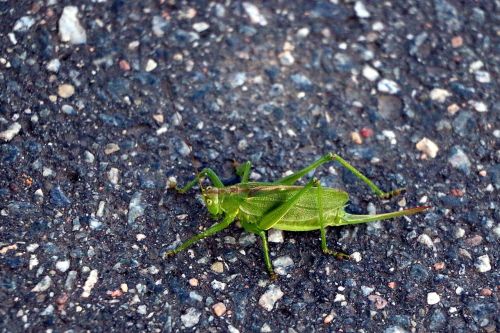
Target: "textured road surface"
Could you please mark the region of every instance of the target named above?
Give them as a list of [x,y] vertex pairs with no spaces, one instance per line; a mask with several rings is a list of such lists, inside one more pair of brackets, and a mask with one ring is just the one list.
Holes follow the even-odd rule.
[[[499,330],[499,273],[500,105],[498,101],[499,33],[499,1],[309,1],[223,2],[90,0],[84,1],[1,1],[0,6],[0,331],[108,332],[112,331],[197,332],[493,332]],[[268,280],[260,248],[260,240],[235,226],[166,261],[160,258],[166,250],[213,223],[195,189],[183,196],[166,188],[176,180],[182,186],[202,167],[212,167],[226,180],[234,179],[233,161],[253,161],[252,180],[273,180],[308,164],[327,152],[337,152],[386,190],[406,186],[407,194],[389,201],[378,200],[367,187],[334,163],[318,169],[315,175],[327,186],[345,189],[351,194],[350,213],[382,212],[429,204],[433,210],[408,218],[329,230],[330,247],[353,255],[353,261],[339,261],[322,253],[318,233],[272,233],[271,256],[280,277],[275,283]]]

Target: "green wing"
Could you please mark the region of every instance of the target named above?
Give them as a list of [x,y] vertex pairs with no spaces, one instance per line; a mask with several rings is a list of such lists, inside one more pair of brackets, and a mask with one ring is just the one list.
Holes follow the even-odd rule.
[[[265,214],[288,200],[300,190],[303,186],[293,186],[270,185],[266,186],[257,186],[248,188],[248,196],[240,204],[240,211],[245,214],[247,221],[256,223]],[[305,231],[319,229],[317,195],[318,188],[314,187],[300,198],[298,202],[287,213],[273,228],[278,229],[296,231]],[[323,207],[326,224],[334,219],[337,214],[338,210],[344,207],[348,200],[347,193],[336,189],[326,188],[322,188]]]

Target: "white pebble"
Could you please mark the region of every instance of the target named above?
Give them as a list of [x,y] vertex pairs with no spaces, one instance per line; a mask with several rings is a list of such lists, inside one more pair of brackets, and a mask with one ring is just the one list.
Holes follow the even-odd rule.
[[112,167],[108,172],[107,177],[108,175],[108,180],[114,185],[118,184],[119,180],[119,170],[116,168]]
[[400,90],[400,88],[398,84],[394,81],[386,79],[383,79],[378,82],[377,87],[378,90],[383,93],[392,94],[397,94]]
[[69,269],[70,265],[70,260],[64,260],[62,261],[58,261],[56,264],[56,269],[63,273],[67,271]]
[[274,229],[270,229],[268,232],[268,242],[277,243],[283,243],[284,241],[283,232],[282,230]]
[[370,16],[370,14],[362,1],[357,1],[354,6],[354,9],[357,17],[360,18],[369,18]]
[[435,158],[439,149],[437,145],[432,141],[424,137],[423,139],[419,141],[416,145],[417,150],[418,150],[424,153],[429,157],[431,158]]
[[302,38],[304,38],[308,36],[310,32],[310,29],[307,27],[306,27],[299,29],[297,32],[297,37]]
[[487,106],[484,102],[478,101],[469,101],[469,103],[476,111],[481,113],[489,111]]
[[284,66],[290,66],[294,64],[295,60],[291,52],[290,51],[287,51],[280,53],[278,56],[279,59],[281,64]]
[[188,328],[197,325],[199,321],[201,314],[202,313],[195,308],[192,307],[188,309],[184,315],[181,315],[181,320],[184,326]]
[[98,280],[98,271],[96,270],[92,270],[89,274],[89,275],[83,287],[83,291],[81,295],[81,297],[86,298],[88,298],[90,295],[91,290],[93,289]]
[[259,305],[268,311],[272,311],[276,302],[283,297],[284,293],[281,291],[280,287],[274,285],[270,285],[266,292],[259,298]]
[[210,28],[210,25],[208,23],[204,22],[198,22],[193,24],[193,29],[197,32],[202,32]]
[[56,73],[59,71],[61,64],[59,59],[56,58],[51,60],[47,63],[46,68],[48,71]]
[[475,74],[475,78],[477,82],[484,83],[489,83],[491,82],[491,78],[489,72],[485,71],[476,71]]
[[437,102],[441,103],[445,102],[446,98],[447,98],[453,95],[448,91],[444,89],[439,88],[435,88],[431,90],[430,95],[431,100],[437,101]]
[[287,274],[287,269],[288,269],[294,265],[294,263],[291,257],[289,256],[283,256],[277,258],[272,261],[273,265],[275,268],[276,273],[283,276]]
[[148,59],[147,63],[146,64],[145,70],[146,72],[150,72],[157,68],[157,63],[152,59]]
[[362,75],[368,80],[371,81],[375,81],[379,78],[379,74],[377,70],[372,67],[368,65],[365,65],[362,71]]
[[487,272],[491,270],[491,266],[490,259],[488,255],[484,255],[479,257],[478,257],[476,261],[475,266],[478,272],[483,273]]
[[334,302],[341,302],[345,301],[345,296],[343,294],[337,293],[334,299]]
[[63,11],[58,23],[59,25],[59,35],[62,42],[68,42],[71,44],[85,44],[87,39],[86,32],[82,25],[81,25],[77,16],[78,14],[78,7],[74,6],[65,6]]
[[435,292],[431,292],[427,294],[427,302],[429,305],[433,305],[439,303],[440,301],[440,296]]
[[30,291],[35,292],[43,292],[50,288],[51,284],[52,286],[52,281],[50,277],[47,275]]
[[29,30],[30,28],[35,22],[34,18],[30,16],[23,16],[15,22],[13,29],[13,31],[20,32],[25,32]]
[[12,124],[4,131],[0,132],[0,139],[6,142],[11,141],[20,131],[22,127],[18,122],[16,122]]
[[435,246],[432,240],[429,236],[425,234],[422,234],[418,237],[417,241],[422,244],[428,247],[428,248],[435,249]]
[[258,7],[253,4],[248,2],[243,2],[243,7],[245,11],[249,17],[251,22],[254,24],[258,24],[262,26],[266,26],[267,25],[267,21],[265,17],[261,14]]
[[350,257],[352,259],[356,262],[360,262],[362,260],[362,256],[360,252],[355,252],[351,254]]

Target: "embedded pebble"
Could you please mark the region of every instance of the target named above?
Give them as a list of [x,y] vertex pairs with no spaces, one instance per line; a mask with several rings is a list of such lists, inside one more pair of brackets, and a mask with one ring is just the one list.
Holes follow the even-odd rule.
[[262,26],[266,26],[268,23],[266,19],[260,12],[259,8],[255,5],[251,3],[247,2],[243,2],[243,7],[247,15],[249,16],[250,20],[253,24],[257,24]]
[[425,234],[421,234],[418,238],[417,241],[422,244],[430,248],[435,250],[435,246],[433,241],[432,240],[429,236]]
[[110,143],[105,146],[104,151],[105,154],[108,155],[112,154],[120,150],[120,148],[117,144],[113,143]]
[[465,153],[460,147],[456,146],[455,146],[451,149],[451,153],[449,159],[448,157],[448,162],[450,163],[452,167],[461,171],[465,173],[465,174],[469,174],[470,172],[471,163],[468,157]]
[[284,241],[283,231],[282,230],[274,229],[270,229],[268,232],[268,242],[277,243],[283,243]]
[[193,27],[193,31],[194,30],[197,32],[202,32],[207,30],[211,27],[210,26],[207,22],[196,22],[198,23],[194,23],[192,27]]
[[477,82],[484,83],[489,83],[491,82],[491,78],[489,72],[485,71],[477,71],[473,74],[475,74],[475,78]]
[[90,295],[91,290],[93,289],[98,280],[98,272],[97,270],[94,270],[90,271],[89,275],[86,280],[83,287],[83,291],[81,295],[81,297],[86,298],[88,298]]
[[388,303],[384,298],[379,295],[378,295],[373,294],[368,296],[368,299],[374,304],[376,309],[379,310],[380,310],[386,307]]
[[157,68],[158,65],[157,62],[152,59],[148,59],[146,63],[145,70],[146,72],[150,72]]
[[62,98],[68,98],[72,96],[75,92],[75,89],[73,85],[69,84],[63,84],[59,86],[57,91],[58,95]]
[[70,105],[66,104],[64,104],[63,106],[62,104],[61,111],[64,113],[68,115],[77,115],[77,113],[75,109]]
[[362,74],[367,80],[372,81],[376,81],[379,77],[380,75],[378,71],[372,67],[367,65],[366,65],[363,67]]
[[371,294],[375,289],[375,288],[370,287],[366,286],[362,285],[364,286],[361,286],[361,290],[364,296],[367,296]]
[[295,264],[290,256],[283,256],[277,258],[272,261],[273,265],[275,268],[275,272],[280,275],[285,275],[289,272],[286,271]]
[[484,102],[478,101],[469,101],[469,103],[474,109],[476,111],[480,113],[483,113],[488,111],[488,107]]
[[212,307],[212,309],[215,315],[219,317],[224,315],[225,314],[227,310],[225,304],[222,302],[221,302],[214,304]]
[[63,273],[67,271],[69,269],[70,265],[70,261],[68,260],[64,260],[62,261],[58,261],[56,264],[56,269]]
[[201,314],[201,312],[195,308],[192,307],[188,309],[184,315],[181,315],[181,320],[184,326],[188,328],[192,327],[198,324]]
[[400,88],[398,84],[394,81],[387,79],[383,79],[378,82],[377,87],[378,91],[389,94],[397,94],[400,90]]
[[145,206],[143,205],[142,200],[142,192],[138,191],[133,194],[129,204],[128,215],[128,222],[129,224],[133,224],[137,218],[138,218],[144,215]]
[[217,280],[212,280],[210,284],[213,289],[216,290],[225,290],[225,289],[227,285],[226,283],[221,282]]
[[478,272],[483,273],[487,272],[491,270],[491,266],[490,259],[488,255],[481,255],[483,256],[479,256],[474,264]]
[[16,21],[13,27],[13,31],[20,32],[26,32],[34,25],[35,21],[35,19],[33,17],[29,16],[23,16]]
[[360,252],[355,252],[350,255],[350,258],[356,262],[360,262],[362,260],[362,256]]
[[371,16],[367,9],[362,1],[356,1],[355,5],[354,6],[354,10],[358,18],[368,18]]
[[84,160],[85,162],[90,164],[94,162],[95,158],[95,157],[91,152],[87,151],[85,151],[84,154]]
[[7,128],[7,129],[1,132],[0,133],[0,139],[1,139],[6,142],[11,141],[20,131],[22,127],[20,123],[16,122],[12,124]]
[[155,15],[157,16],[153,16],[152,23],[152,28],[153,34],[157,37],[163,37],[165,33],[166,28],[169,26],[169,22],[164,18],[161,16]]
[[37,284],[31,291],[34,292],[43,292],[49,289],[52,284],[52,282],[51,278],[47,275],[39,282]]
[[272,311],[276,302],[284,296],[284,294],[279,287],[273,284],[269,286],[265,293],[259,298],[259,305],[268,311]]
[[435,292],[431,292],[427,294],[427,304],[432,305],[434,305],[440,302],[440,296]]
[[62,42],[68,42],[71,44],[85,44],[87,39],[86,32],[80,22],[78,18],[78,7],[74,6],[65,6],[63,11],[58,23],[59,27],[59,35]]
[[229,80],[228,82],[230,87],[234,89],[235,88],[239,87],[245,84],[246,80],[246,73],[242,72],[237,72],[239,73],[234,73],[229,76]]
[[119,180],[119,170],[116,168],[112,167],[108,172],[107,177],[108,175],[108,179],[110,182],[111,183],[115,185],[118,184]]
[[290,66],[294,64],[295,60],[291,52],[290,51],[287,51],[280,53],[278,56],[279,59],[281,64],[284,66]]
[[338,293],[335,296],[335,297],[333,301],[334,302],[341,302],[345,301],[346,297],[345,299],[345,295]]
[[222,262],[218,261],[211,265],[211,270],[217,273],[223,273],[224,271],[224,266]]
[[441,103],[445,102],[445,100],[449,97],[453,95],[448,91],[444,89],[438,88],[433,88],[435,89],[431,90],[430,95],[431,100],[437,101],[437,102]]
[[47,63],[46,68],[48,71],[56,73],[59,71],[61,64],[60,60],[56,58],[51,60]]
[[435,158],[436,157],[439,150],[438,146],[432,141],[427,138],[424,137],[423,139],[419,141],[416,145],[417,150],[418,150],[422,152],[427,156],[431,158]]

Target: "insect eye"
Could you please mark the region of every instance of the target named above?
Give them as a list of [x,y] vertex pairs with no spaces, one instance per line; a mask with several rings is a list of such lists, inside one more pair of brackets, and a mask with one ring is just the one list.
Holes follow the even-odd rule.
[[206,191],[211,191],[212,189],[212,187],[211,186],[207,186],[206,189]]
[[207,205],[212,205],[212,200],[211,199],[207,199],[206,201]]

